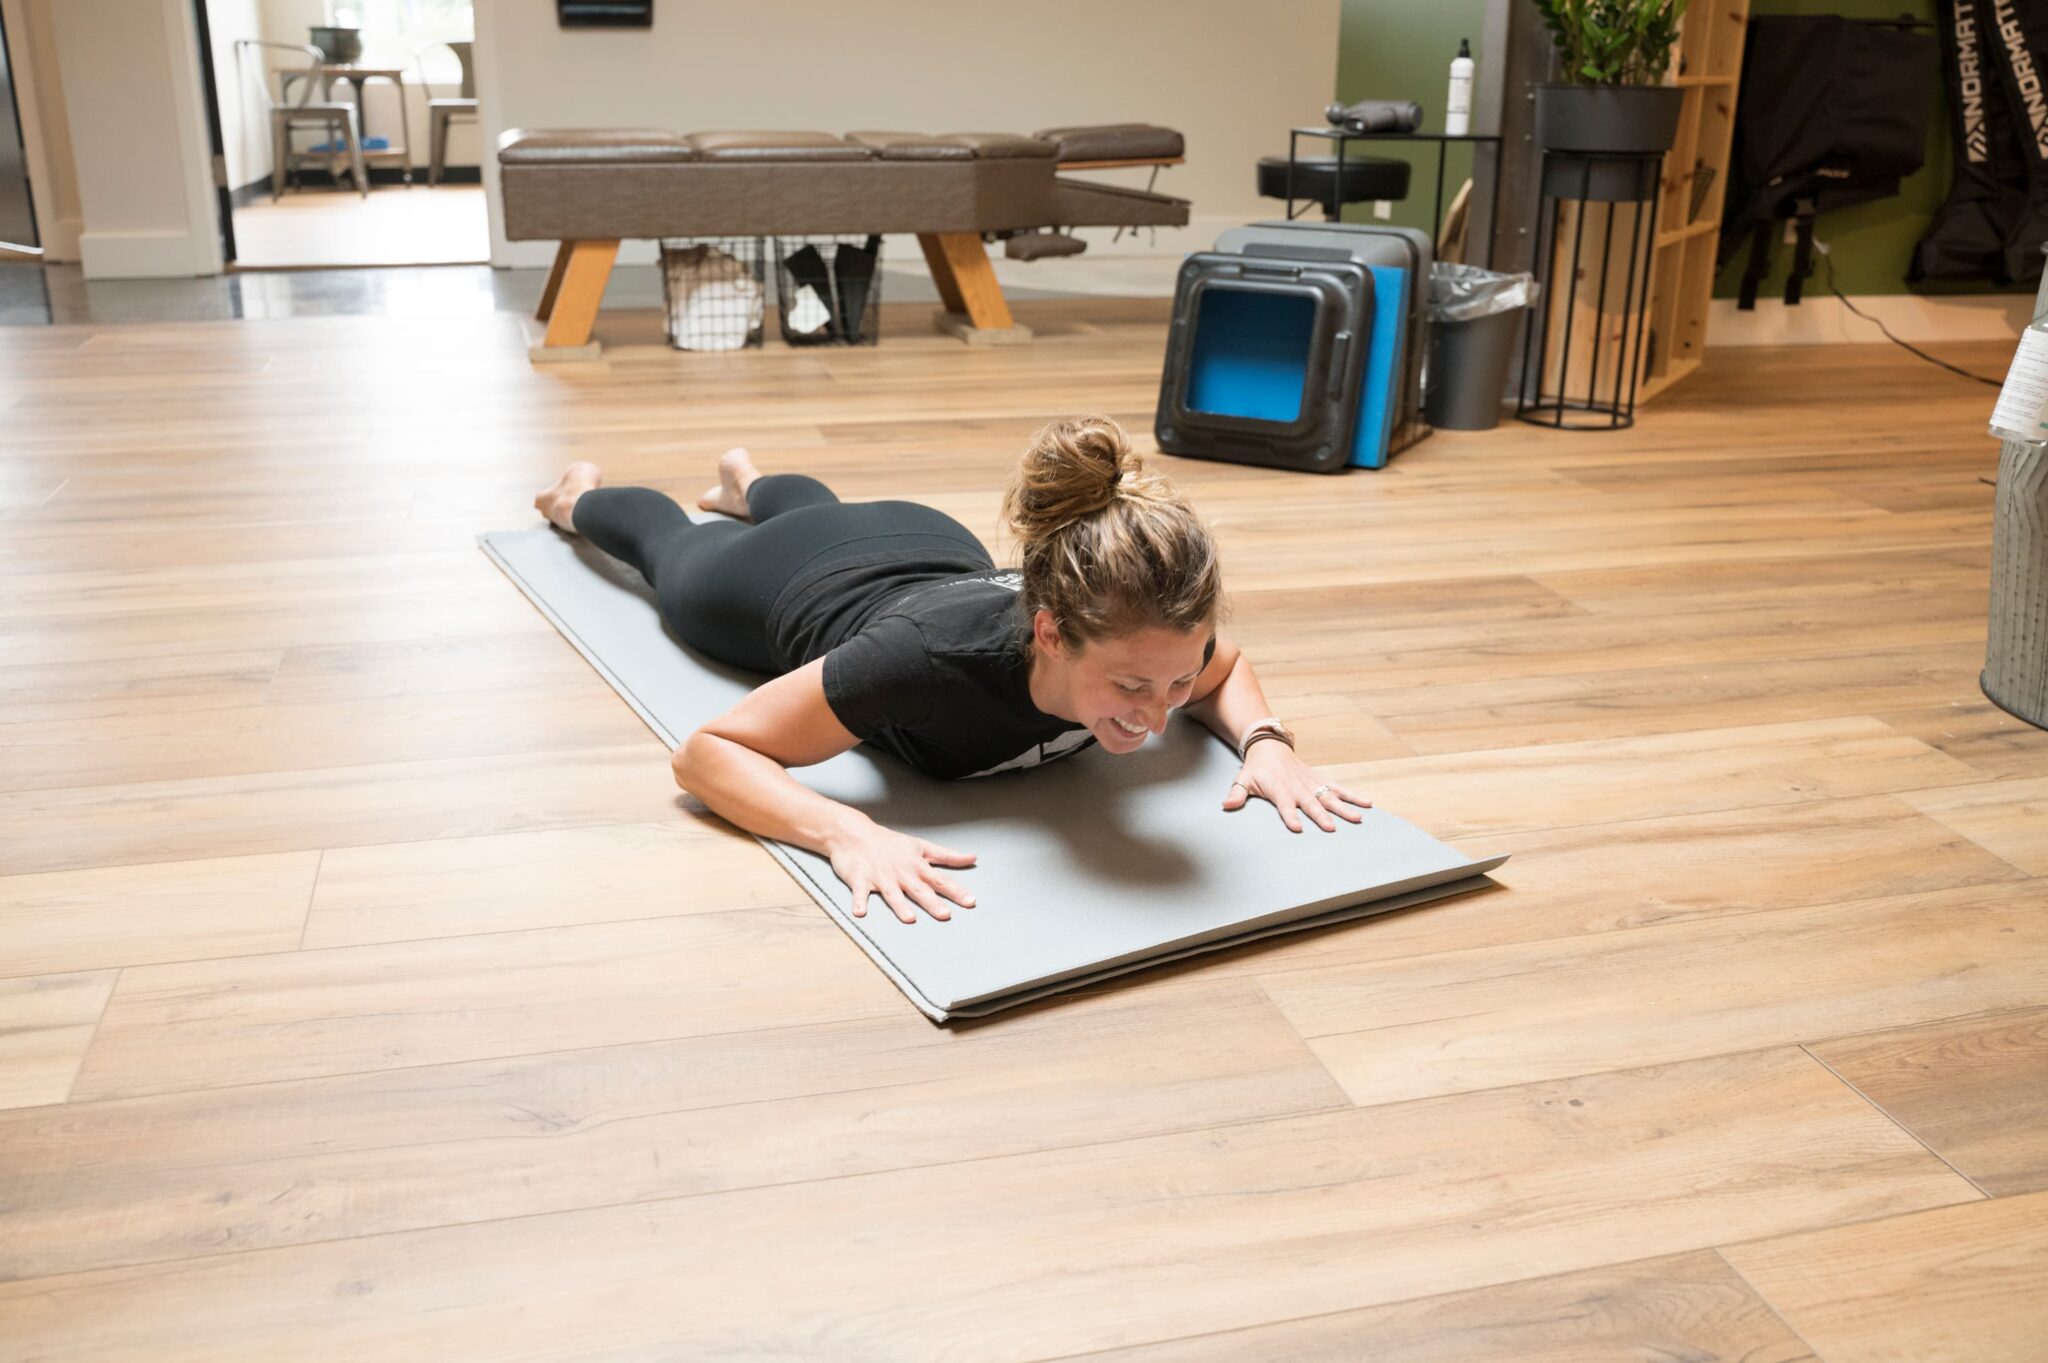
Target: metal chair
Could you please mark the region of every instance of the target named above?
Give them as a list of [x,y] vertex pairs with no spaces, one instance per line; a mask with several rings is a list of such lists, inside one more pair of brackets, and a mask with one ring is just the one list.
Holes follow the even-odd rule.
[[343,145],[356,187],[365,198],[370,188],[363,160],[357,108],[351,103],[316,100],[313,96],[324,88],[320,70],[326,59],[318,47],[240,38],[235,43],[238,74],[248,49],[268,49],[297,54],[309,60],[305,71],[280,71],[280,91],[286,89],[285,79],[302,77],[302,89],[295,104],[273,97],[260,50],[256,52],[260,78],[258,82],[269,118],[273,151],[273,202],[280,200],[294,160],[314,157],[324,160],[332,173],[337,161],[333,150],[299,152],[292,145],[293,133],[307,129],[325,131],[325,147],[332,148],[337,136]]
[[473,43],[465,41],[444,44],[459,58],[462,74],[459,98],[430,98],[427,105],[430,121],[430,152],[429,186],[438,185],[444,168],[449,126],[456,121],[475,123],[479,118],[473,57]]

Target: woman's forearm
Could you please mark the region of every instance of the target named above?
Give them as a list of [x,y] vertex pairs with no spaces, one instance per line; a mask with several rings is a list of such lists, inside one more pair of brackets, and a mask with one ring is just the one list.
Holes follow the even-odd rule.
[[798,846],[829,857],[833,844],[875,826],[867,815],[804,787],[780,763],[737,742],[701,730],[691,734],[675,752],[671,765],[679,785],[716,813],[749,833]]

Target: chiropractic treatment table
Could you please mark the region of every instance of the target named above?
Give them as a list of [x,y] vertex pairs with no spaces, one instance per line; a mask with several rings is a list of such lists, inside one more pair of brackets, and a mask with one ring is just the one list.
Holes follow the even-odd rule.
[[1179,132],[1142,123],[1045,130],[1032,137],[987,133],[925,134],[901,132],[707,132],[679,134],[656,130],[508,130],[498,148],[504,224],[509,241],[552,240],[561,243],[537,313],[547,332],[533,358],[584,358],[596,353],[590,333],[621,239],[904,233],[916,234],[944,305],[939,327],[969,342],[1028,341],[1031,332],[1015,323],[984,248],[984,237],[1010,238],[1013,258],[1075,253],[1080,244],[1045,228],[1186,226],[1189,201],[1155,193],[1061,177],[1056,170],[1179,164],[1184,146]]

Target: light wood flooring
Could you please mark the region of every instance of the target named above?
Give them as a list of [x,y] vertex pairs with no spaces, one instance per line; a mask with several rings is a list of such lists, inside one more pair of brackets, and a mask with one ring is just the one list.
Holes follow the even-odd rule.
[[[1027,435],[1050,414],[1104,410],[1149,433],[1166,304],[1104,300],[1019,304],[1036,344],[975,350],[925,331],[925,308],[892,308],[879,349],[684,356],[659,347],[651,315],[604,316],[605,362],[531,368],[517,319],[342,318],[0,331],[0,1344],[8,1360],[1286,1360],[2039,1363],[2048,1356],[2048,739],[1979,695],[1996,448],[1982,432],[1992,395],[1885,347],[1722,352],[1626,433],[1441,433],[1382,472],[1329,478],[1166,460],[1221,532],[1238,636],[1314,762],[1467,851],[1513,851],[1495,891],[1173,966],[952,1030],[929,1025],[757,847],[675,792],[661,746],[472,545],[479,530],[533,523],[529,495],[573,457],[689,498],[731,443],[859,497],[914,496],[991,533],[1003,475]],[[1954,357],[1997,372],[2010,347],[1979,344]]]
[[238,264],[245,267],[319,267],[469,263],[485,261],[490,250],[487,210],[483,186],[474,183],[427,186],[423,167],[414,185],[378,183],[366,197],[350,189],[324,186],[290,190],[275,200],[268,195],[233,211]]

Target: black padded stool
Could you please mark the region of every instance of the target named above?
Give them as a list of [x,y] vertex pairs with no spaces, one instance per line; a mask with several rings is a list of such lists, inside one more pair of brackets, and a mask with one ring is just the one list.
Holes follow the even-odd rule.
[[[1403,160],[1345,156],[1340,186],[1335,156],[1304,156],[1293,161],[1292,196],[1295,200],[1321,204],[1329,221],[1338,221],[1341,204],[1406,198],[1410,183],[1411,165]],[[1257,167],[1257,190],[1261,197],[1289,199],[1289,159],[1283,156],[1261,157]]]

